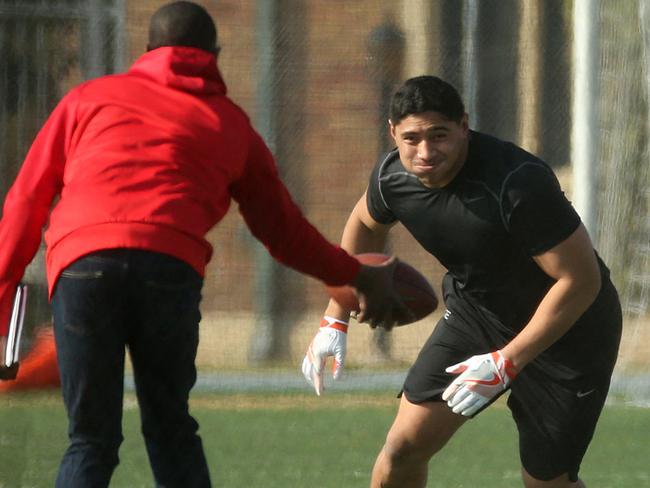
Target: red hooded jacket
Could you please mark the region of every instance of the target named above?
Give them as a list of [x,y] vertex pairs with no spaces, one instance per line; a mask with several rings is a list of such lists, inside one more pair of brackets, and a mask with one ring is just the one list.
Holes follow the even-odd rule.
[[303,216],[279,178],[273,157],[243,111],[226,97],[226,88],[219,73],[214,55],[196,48],[164,47],[145,53],[125,74],[106,76],[81,84],[63,98],[37,136],[6,199],[0,226],[0,335],[4,335],[14,290],[40,245],[41,233],[56,195],[61,195],[51,213],[45,239],[47,246],[46,263],[50,297],[60,272],[79,257],[97,250],[113,248],[137,248],[168,254],[187,262],[202,275],[213,251],[205,236],[225,215],[233,198],[251,231],[278,261],[332,285],[350,283],[359,271],[359,262],[326,240]]

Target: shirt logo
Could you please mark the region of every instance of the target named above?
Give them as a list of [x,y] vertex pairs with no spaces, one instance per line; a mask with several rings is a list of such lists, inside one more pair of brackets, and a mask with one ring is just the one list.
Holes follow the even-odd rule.
[[451,314],[452,314],[450,310],[446,309],[443,317],[444,317],[445,320],[448,320],[450,318]]
[[587,396],[591,394],[596,390],[594,389],[590,389],[592,390],[584,391],[579,391],[575,394],[578,398],[582,398]]

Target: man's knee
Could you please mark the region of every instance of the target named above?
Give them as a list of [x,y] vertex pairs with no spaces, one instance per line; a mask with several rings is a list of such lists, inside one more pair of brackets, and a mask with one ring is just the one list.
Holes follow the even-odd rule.
[[428,462],[434,454],[440,451],[466,419],[453,413],[443,403],[433,402],[421,404],[412,404],[403,397],[398,415],[388,434],[384,448],[385,455],[391,462]]
[[164,415],[158,415],[142,414],[142,422],[141,431],[145,439],[156,442],[167,443],[178,446],[181,446],[188,442],[194,442],[199,426],[195,419],[188,413],[186,409],[179,409],[176,411],[171,411]]
[[438,443],[435,439],[431,439],[427,442],[420,440],[411,439],[406,436],[396,433],[390,432],[386,439],[383,450],[386,457],[393,464],[404,464],[428,462],[435,453],[440,450],[444,443]]
[[71,442],[64,457],[63,465],[69,465],[74,467],[73,471],[79,470],[80,473],[87,471],[87,476],[97,476],[101,478],[105,477],[109,480],[113,470],[119,465],[119,450],[122,438],[102,439],[83,436],[76,436],[71,438]]

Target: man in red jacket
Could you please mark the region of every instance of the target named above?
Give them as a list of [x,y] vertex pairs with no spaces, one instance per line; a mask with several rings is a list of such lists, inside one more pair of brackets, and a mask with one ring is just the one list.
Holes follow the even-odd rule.
[[[157,486],[207,487],[211,485],[196,421],[188,413],[188,395],[194,383],[202,277],[213,250],[204,235],[224,216],[233,197],[250,230],[278,261],[332,285],[353,284],[359,293],[365,320],[390,325],[392,313],[403,306],[392,289],[392,265],[374,268],[363,266],[343,250],[330,244],[302,215],[279,178],[272,155],[242,110],[229,100],[215,60],[218,53],[216,27],[206,10],[190,2],[174,2],[159,9],[151,19],[148,50],[125,74],[106,76],[81,84],[64,97],[37,136],[6,199],[0,230],[0,324],[6,324],[14,289],[39,246],[42,229],[49,214],[46,263],[63,396],[68,415],[70,444],[59,469],[56,487],[107,487],[118,459],[120,445],[125,345],[129,347],[147,449]],[[56,195],[61,198],[49,213]]]

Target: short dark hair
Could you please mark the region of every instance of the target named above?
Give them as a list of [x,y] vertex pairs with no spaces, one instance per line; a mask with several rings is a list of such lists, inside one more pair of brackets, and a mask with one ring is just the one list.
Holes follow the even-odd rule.
[[213,19],[203,7],[195,3],[187,1],[176,1],[165,5],[157,10],[151,18],[149,28],[149,37],[148,50],[166,46],[183,46],[199,48],[216,54],[218,50],[217,43],[217,30]]
[[408,79],[395,93],[391,100],[389,111],[389,118],[392,124],[398,124],[401,120],[410,115],[433,111],[441,114],[450,120],[460,122],[465,113],[465,108],[462,100],[457,90],[451,85],[438,77],[425,75]]

